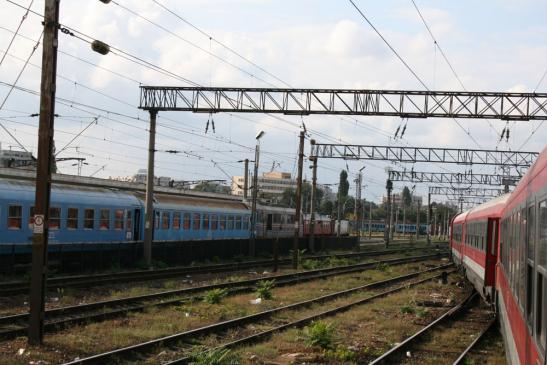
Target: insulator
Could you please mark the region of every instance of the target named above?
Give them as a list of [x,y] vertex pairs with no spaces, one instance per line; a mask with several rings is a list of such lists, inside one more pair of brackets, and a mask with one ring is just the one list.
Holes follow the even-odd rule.
[[109,45],[103,42],[98,40],[94,40],[91,44],[91,46],[92,50],[100,54],[105,55],[109,53],[110,49]]
[[105,4],[108,4],[112,1],[110,0],[100,0],[101,2]]

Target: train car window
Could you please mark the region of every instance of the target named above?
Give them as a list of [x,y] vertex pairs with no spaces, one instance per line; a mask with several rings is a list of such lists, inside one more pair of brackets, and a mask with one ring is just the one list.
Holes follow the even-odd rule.
[[126,213],[126,230],[127,232],[131,232],[132,230],[132,212],[131,210],[127,210]]
[[249,216],[244,216],[243,218],[242,229],[244,230],[248,230],[249,228]]
[[526,310],[527,318],[529,326],[531,326],[533,322],[532,323],[533,309],[533,290],[534,286],[533,283],[534,273],[534,269],[533,265],[526,265],[527,269],[526,286]]
[[100,209],[99,225],[99,229],[102,230],[108,230],[110,227],[110,209]]
[[18,230],[22,228],[22,206],[20,205],[9,205],[8,208],[8,212],[7,223],[8,229],[14,230]]
[[236,216],[235,227],[236,230],[241,230],[242,228],[242,217],[240,216]]
[[78,208],[68,208],[67,213],[67,229],[72,230],[78,229]]
[[234,216],[227,216],[226,218],[227,220],[226,229],[229,230],[233,230],[234,228]]
[[160,226],[160,212],[158,211],[154,211],[154,228],[155,230],[159,230]]
[[191,218],[190,213],[184,213],[183,218],[183,229],[185,230],[189,230],[191,226]]
[[547,330],[546,317],[546,309],[544,307],[547,302],[547,283],[545,283],[545,278],[546,277],[539,273],[537,275],[537,284],[536,288],[537,292],[536,297],[536,312],[535,321],[536,333],[538,342],[542,345],[546,343]]
[[203,214],[203,229],[205,230],[209,230],[209,214]]
[[218,228],[218,218],[216,214],[212,214],[211,217],[211,230],[217,230]]
[[539,204],[539,210],[538,214],[539,218],[538,224],[539,226],[538,255],[538,265],[542,267],[545,270],[547,270],[547,199]]
[[29,207],[29,213],[28,228],[32,230],[34,227],[34,206],[30,206],[32,207]]
[[192,229],[195,230],[200,230],[201,218],[201,217],[200,213],[193,213],[193,222]]
[[528,259],[533,263],[535,259],[535,238],[536,240],[535,233],[535,206],[528,207],[528,223],[527,227],[528,249]]
[[49,229],[52,230],[56,230],[60,229],[61,219],[61,208],[55,207],[51,207],[50,209],[49,222]]
[[181,225],[181,213],[179,212],[174,212],[173,215],[173,230],[179,230]]
[[162,229],[165,230],[169,230],[170,228],[170,212],[165,211],[163,212],[162,213]]
[[84,212],[84,229],[94,229],[94,209],[85,209]]
[[220,215],[219,218],[219,229],[221,230],[225,230],[226,228],[226,216],[224,215]]
[[114,229],[117,230],[123,230],[123,227],[124,213],[123,209],[116,209],[114,212]]

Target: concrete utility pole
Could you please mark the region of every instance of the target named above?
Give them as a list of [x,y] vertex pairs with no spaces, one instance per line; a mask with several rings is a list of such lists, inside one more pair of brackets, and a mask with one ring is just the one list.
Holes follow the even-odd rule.
[[403,234],[403,238],[405,237],[406,233],[406,204],[403,204],[403,228],[402,232]]
[[356,195],[354,205],[354,222],[357,235],[358,242],[359,242],[360,236],[360,231],[361,229],[359,215],[360,211],[357,206],[361,203],[361,198],[362,178],[362,174],[361,172],[364,167],[360,169],[356,179],[355,178],[356,186]]
[[149,110],[150,118],[149,140],[148,151],[148,165],[146,191],[145,214],[144,247],[144,258],[146,266],[150,267],[152,260],[152,245],[154,233],[154,211],[153,207],[154,193],[155,146],[156,124],[157,110]]
[[429,245],[431,242],[431,238],[430,233],[431,229],[430,225],[431,215],[431,193],[428,193],[428,203],[426,219],[427,232],[427,244]]
[[417,201],[417,207],[416,224],[416,241],[418,241],[420,236],[420,208],[421,202],[419,201]]
[[342,210],[341,197],[340,190],[340,186],[339,184],[337,195],[338,203],[337,212],[338,210],[337,217],[338,222],[337,229],[337,237],[340,237],[341,235],[341,222]]
[[369,235],[369,239],[371,239],[372,233],[372,202],[373,201],[369,202]]
[[249,254],[252,258],[255,256],[256,242],[256,234],[257,212],[258,183],[259,156],[260,154],[260,140],[266,132],[261,131],[256,137],[255,155],[254,164],[253,186],[252,195],[251,218],[251,228],[249,244]]
[[244,185],[243,196],[244,200],[247,200],[248,196],[248,176],[249,160],[247,157],[244,161]]
[[389,247],[390,239],[390,235],[391,213],[391,193],[393,188],[393,184],[391,180],[389,178],[386,183],[387,197],[387,203],[385,221],[384,237],[385,243],[385,247],[387,248]]
[[314,253],[315,251],[314,239],[315,221],[315,209],[316,211],[315,205],[316,193],[317,171],[317,157],[310,158],[314,164],[311,166],[312,170],[312,187],[311,196],[310,219],[310,234],[309,247],[311,252]]
[[59,0],[45,0],[44,25],[41,84],[37,166],[34,220],[34,232],[32,248],[32,262],[28,343],[34,345],[41,345],[43,341],[45,298],[45,290],[47,271],[47,258],[49,211],[51,187],[51,170],[53,162],[53,149],[55,101],[57,58],[58,38]]
[[298,167],[297,185],[296,190],[296,198],[295,223],[293,247],[293,269],[298,269],[299,241],[299,226],[301,211],[301,198],[303,166],[304,149],[305,131],[300,131],[299,142]]

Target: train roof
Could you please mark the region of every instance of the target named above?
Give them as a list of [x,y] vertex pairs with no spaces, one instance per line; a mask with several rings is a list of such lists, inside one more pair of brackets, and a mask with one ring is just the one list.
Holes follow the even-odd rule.
[[547,147],[545,147],[536,160],[520,181],[509,199],[506,206],[506,210],[510,210],[521,203],[526,197],[528,195],[536,192],[543,188],[547,182]]
[[[106,179],[60,174],[52,174],[52,181],[54,185],[67,185],[81,187],[90,187],[111,189],[115,189],[120,191],[137,192],[144,192],[147,185],[139,183]],[[180,196],[204,197],[209,198],[232,201],[242,201],[242,197],[232,195],[197,191],[185,189],[181,189],[162,186],[154,186],[154,192]],[[34,182],[36,177],[36,172],[28,170],[21,170],[10,168],[0,168],[0,180],[5,179],[11,179],[25,181],[30,181]]]
[[[54,184],[51,189],[51,201],[58,204],[69,204],[78,201],[78,204],[89,205],[108,205],[112,206],[121,205],[127,206],[140,205],[139,200],[131,193],[106,188],[74,186],[68,185],[56,185]],[[17,203],[24,201],[35,201],[35,185],[32,181],[8,179],[0,179],[0,199]]]
[[466,221],[482,219],[489,218],[493,218],[500,217],[508,199],[510,198],[510,194],[504,194],[489,201],[464,212],[455,217],[453,222],[457,224]]
[[[188,210],[198,211],[203,210],[239,214],[250,213],[247,207],[243,202],[226,200],[214,199],[198,196],[178,196],[159,193],[154,193],[154,201],[155,199],[154,208],[159,209]],[[142,200],[144,205],[145,197],[143,193],[136,193]]]

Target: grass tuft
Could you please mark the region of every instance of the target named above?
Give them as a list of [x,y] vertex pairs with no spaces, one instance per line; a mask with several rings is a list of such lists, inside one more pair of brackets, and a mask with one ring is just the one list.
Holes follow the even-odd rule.
[[225,288],[219,289],[221,288],[216,288],[218,289],[213,289],[206,292],[203,301],[210,304],[217,304],[221,302],[223,298],[227,296],[228,292],[229,291]]
[[327,323],[322,321],[314,322],[309,326],[304,328],[303,332],[307,346],[317,346],[326,349],[331,348],[334,338],[334,327],[331,323]]

